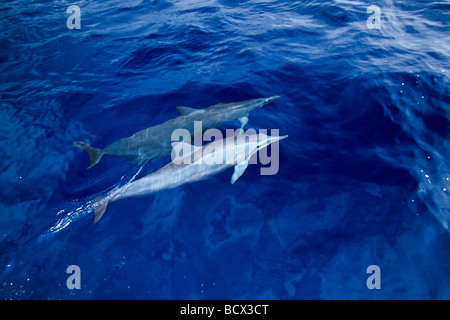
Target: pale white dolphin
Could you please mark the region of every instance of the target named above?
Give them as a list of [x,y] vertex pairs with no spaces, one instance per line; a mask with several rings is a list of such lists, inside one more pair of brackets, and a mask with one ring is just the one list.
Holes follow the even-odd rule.
[[160,169],[121,188],[112,191],[105,197],[99,200],[96,205],[94,223],[98,222],[103,215],[109,203],[123,199],[133,197],[145,196],[150,195],[161,190],[177,187],[186,183],[202,180],[225,170],[230,167],[234,166],[234,172],[231,178],[231,183],[234,184],[239,177],[243,174],[249,163],[250,158],[260,150],[275,142],[287,137],[287,135],[283,136],[268,136],[262,133],[257,133],[253,131],[252,133],[245,133],[220,140],[214,141],[202,147],[198,147],[182,142],[176,142],[172,143],[173,148],[172,153],[172,162]]

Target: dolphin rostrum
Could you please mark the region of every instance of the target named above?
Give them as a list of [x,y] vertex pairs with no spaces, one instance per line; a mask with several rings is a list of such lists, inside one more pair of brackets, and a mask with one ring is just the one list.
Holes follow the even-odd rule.
[[202,134],[194,131],[194,121],[201,121],[202,125],[202,133],[206,130],[217,126],[224,122],[232,120],[238,119],[241,124],[241,133],[248,120],[249,112],[262,106],[282,96],[274,96],[267,98],[261,98],[249,100],[241,102],[227,103],[222,103],[211,106],[204,109],[197,109],[180,106],[176,108],[179,113],[179,116],[159,125],[154,126],[140,131],[127,138],[124,138],[110,144],[103,149],[95,148],[86,143],[78,141],[73,142],[74,145],[84,150],[88,153],[90,162],[89,168],[93,167],[101,160],[102,156],[110,156],[123,157],[128,159],[130,164],[135,164],[150,161],[161,156],[170,154],[171,150],[171,135],[174,130],[179,129],[186,129],[195,139],[197,134]]
[[250,158],[260,150],[277,141],[285,138],[288,136],[271,136],[253,131],[252,133],[247,132],[223,139],[214,141],[204,146],[196,146],[183,142],[176,142],[172,143],[173,148],[172,155],[172,162],[160,169],[148,175],[117,189],[112,191],[102,199],[96,201],[94,223],[98,222],[105,212],[107,205],[111,202],[132,197],[146,196],[165,189],[175,188],[186,183],[202,180],[223,171],[228,168],[234,166],[234,172],[231,179],[232,185],[243,174],[249,164]]

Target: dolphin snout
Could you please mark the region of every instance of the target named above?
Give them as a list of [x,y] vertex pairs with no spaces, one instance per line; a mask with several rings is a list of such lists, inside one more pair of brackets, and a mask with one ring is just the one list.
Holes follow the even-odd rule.
[[279,95],[276,95],[278,96],[273,96],[265,99],[264,102],[266,104],[283,96]]
[[271,136],[271,143],[275,141],[277,141],[282,140],[288,137],[288,135],[283,135],[285,136]]

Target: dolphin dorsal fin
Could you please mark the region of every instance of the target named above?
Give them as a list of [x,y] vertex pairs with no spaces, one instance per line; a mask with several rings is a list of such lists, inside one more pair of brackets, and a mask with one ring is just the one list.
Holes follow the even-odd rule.
[[231,184],[234,184],[238,179],[245,171],[249,164],[249,160],[247,157],[246,159],[239,163],[234,167],[234,172],[231,179]]
[[191,114],[195,112],[201,111],[201,110],[184,106],[177,106],[176,109],[179,113],[181,115],[187,115]]

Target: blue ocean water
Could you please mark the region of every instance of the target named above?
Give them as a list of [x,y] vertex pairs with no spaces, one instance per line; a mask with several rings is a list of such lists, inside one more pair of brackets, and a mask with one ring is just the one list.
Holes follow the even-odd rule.
[[[49,1],[12,1],[0,3],[0,153],[0,299],[450,299],[450,190],[449,39],[450,3],[446,1],[239,1],[219,0]],[[208,180],[164,191],[148,197],[124,200],[110,205],[103,219],[94,226],[89,197],[130,180],[141,167],[128,165],[124,159],[107,157],[89,171],[87,155],[71,144],[78,139],[100,147],[176,116],[175,105],[204,108],[216,103],[238,101],[281,94],[283,97],[251,113],[247,128],[276,129],[290,137],[280,142],[280,168],[275,176],[260,176],[259,165],[251,165],[234,185],[229,184],[232,168]],[[81,289],[68,290],[66,269],[73,264],[81,269]],[[81,29],[68,29],[66,21],[72,15],[65,10],[72,4],[80,7]],[[381,289],[367,289],[368,266],[379,265]],[[165,156],[142,168],[141,176],[164,166],[171,158]],[[379,19],[371,20],[370,5],[379,7]],[[239,127],[236,122],[220,128]]]

